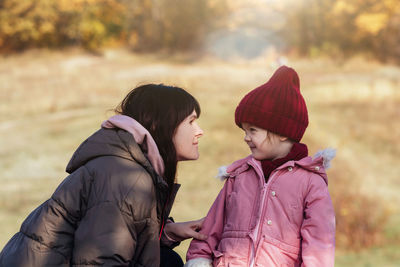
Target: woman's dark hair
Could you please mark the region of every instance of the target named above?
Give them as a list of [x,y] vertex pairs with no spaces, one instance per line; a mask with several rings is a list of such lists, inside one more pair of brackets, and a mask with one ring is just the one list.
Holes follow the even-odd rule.
[[158,147],[160,154],[164,161],[165,166],[164,177],[168,185],[170,190],[172,190],[172,186],[175,181],[177,162],[177,157],[175,148],[173,142],[173,137],[180,123],[195,110],[198,116],[200,116],[200,105],[196,99],[182,88],[160,84],[146,84],[131,90],[116,109],[116,113],[132,117],[148,130],[155,141]]

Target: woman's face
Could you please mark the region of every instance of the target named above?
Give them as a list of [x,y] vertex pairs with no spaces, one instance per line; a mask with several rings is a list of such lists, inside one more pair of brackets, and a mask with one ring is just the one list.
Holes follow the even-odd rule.
[[173,142],[176,150],[177,156],[178,161],[190,160],[194,160],[198,159],[199,155],[198,148],[198,139],[203,135],[203,131],[197,123],[197,115],[196,111],[194,111],[181,122],[177,128],[173,138]]

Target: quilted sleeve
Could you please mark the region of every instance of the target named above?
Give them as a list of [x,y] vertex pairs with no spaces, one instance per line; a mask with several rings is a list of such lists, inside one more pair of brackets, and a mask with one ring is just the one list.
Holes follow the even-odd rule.
[[334,210],[327,186],[323,179],[318,175],[313,174],[310,180],[308,192],[305,198],[305,207],[303,224],[301,228],[302,244],[302,253],[303,267],[311,267],[315,266],[334,267],[335,239],[335,219]]

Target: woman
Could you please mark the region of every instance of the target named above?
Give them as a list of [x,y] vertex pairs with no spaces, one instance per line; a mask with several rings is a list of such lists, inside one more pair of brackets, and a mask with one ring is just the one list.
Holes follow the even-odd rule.
[[129,93],[116,110],[118,114],[103,122],[102,128],[82,143],[72,157],[67,167],[67,171],[70,175],[60,184],[50,199],[43,203],[30,214],[23,223],[20,230],[6,245],[0,255],[0,266],[58,266],[81,265],[160,266],[160,239],[163,246],[162,255],[169,260],[161,260],[168,263],[172,258],[178,266],[182,264],[181,258],[165,247],[175,245],[178,241],[191,237],[205,239],[197,231],[201,226],[201,221],[174,224],[168,217],[179,185],[175,184],[177,161],[196,160],[198,156],[198,139],[204,134],[196,121],[200,113],[200,107],[195,98],[181,88],[162,85],[148,84],[136,88]]

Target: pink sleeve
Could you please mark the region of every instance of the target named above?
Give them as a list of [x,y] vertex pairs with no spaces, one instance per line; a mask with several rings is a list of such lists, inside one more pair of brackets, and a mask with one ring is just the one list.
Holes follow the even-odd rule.
[[228,188],[232,188],[229,185],[231,179],[228,179],[224,185],[210,209],[203,223],[200,233],[207,235],[209,237],[203,241],[194,239],[191,241],[186,257],[187,261],[197,258],[202,258],[213,259],[214,257],[213,253],[216,252],[222,233],[225,220],[225,201],[226,197],[229,192]]
[[313,176],[310,178],[309,191],[305,198],[305,214],[301,230],[302,240],[302,258],[303,262],[302,267],[315,267],[319,266],[330,267],[334,267],[335,239],[335,219],[334,210],[327,186],[323,179],[318,176]]

